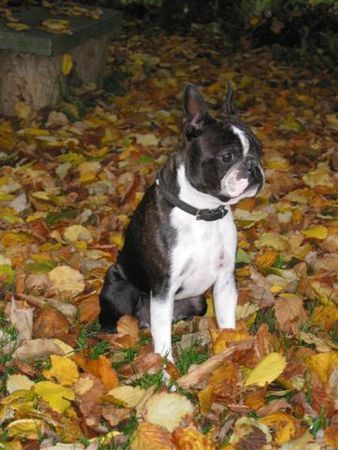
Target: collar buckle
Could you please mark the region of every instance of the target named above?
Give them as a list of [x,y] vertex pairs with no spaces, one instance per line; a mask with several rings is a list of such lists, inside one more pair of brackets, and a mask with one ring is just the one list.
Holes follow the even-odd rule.
[[214,209],[198,209],[196,213],[196,220],[201,220],[210,221],[222,219],[226,215],[228,211],[226,207],[222,205],[220,205],[220,206]]

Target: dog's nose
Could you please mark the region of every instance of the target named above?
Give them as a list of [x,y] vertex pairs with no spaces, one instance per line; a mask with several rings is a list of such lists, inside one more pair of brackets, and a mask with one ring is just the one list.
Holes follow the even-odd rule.
[[245,168],[248,172],[253,172],[257,169],[258,165],[258,162],[253,158],[247,158],[244,164]]
[[255,158],[249,157],[251,158],[247,158],[244,164],[245,169],[250,176],[257,180],[257,178],[258,180],[260,175],[259,164],[258,160]]

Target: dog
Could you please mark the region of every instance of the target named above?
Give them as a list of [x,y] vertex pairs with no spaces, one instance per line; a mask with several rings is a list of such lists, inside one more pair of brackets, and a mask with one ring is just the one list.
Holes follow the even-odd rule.
[[123,249],[119,252],[116,263],[108,269],[100,295],[100,310],[99,320],[103,331],[115,332],[117,320],[124,314],[136,316],[143,327],[150,325],[155,352],[172,361],[171,330],[172,321],[204,315],[206,311],[205,292],[212,286],[214,304],[217,322],[220,328],[235,328],[235,315],[237,299],[237,292],[234,274],[237,243],[237,233],[230,207],[243,198],[255,196],[263,187],[264,175],[261,161],[262,153],[261,144],[250,129],[236,116],[233,105],[233,91],[229,85],[223,105],[221,121],[213,118],[208,109],[208,105],[195,85],[189,83],[184,92],[184,107],[183,146],[171,155],[159,172],[155,183],[148,189],[133,215],[126,231]]

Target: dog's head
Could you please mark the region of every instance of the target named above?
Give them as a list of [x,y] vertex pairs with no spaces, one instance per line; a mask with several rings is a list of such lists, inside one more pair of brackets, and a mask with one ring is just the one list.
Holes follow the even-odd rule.
[[222,120],[216,120],[209,114],[207,104],[195,85],[189,84],[186,88],[184,94],[184,103],[185,121],[184,125],[185,145],[184,156],[187,177],[192,186],[199,191],[210,195],[230,204],[237,203],[241,198],[255,196],[264,184],[264,176],[261,163],[262,149],[260,143],[249,128],[235,115],[232,101],[233,95],[230,85],[222,109]]

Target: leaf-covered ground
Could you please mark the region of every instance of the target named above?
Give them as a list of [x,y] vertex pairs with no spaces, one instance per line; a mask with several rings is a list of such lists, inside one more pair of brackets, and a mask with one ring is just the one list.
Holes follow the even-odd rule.
[[[332,76],[275,62],[271,49],[230,53],[225,36],[196,25],[189,36],[165,35],[158,29],[141,30],[130,23],[110,48],[110,72],[103,91],[83,91],[53,111],[34,112],[19,102],[15,120],[0,119],[1,199],[0,264],[1,297],[0,362],[1,383],[0,402],[0,447],[8,449],[124,449],[143,450],[192,449],[332,449],[338,447],[337,384],[337,292],[336,288],[338,233],[335,176],[338,164],[334,140],[338,122],[333,112],[337,89]],[[227,79],[234,85],[238,110],[263,143],[266,178],[265,190],[256,198],[243,201],[233,209],[240,234],[236,273],[240,293],[237,330],[217,330],[210,301],[207,316],[174,325],[176,366],[169,365],[170,384],[163,384],[163,362],[152,350],[149,330],[139,330],[136,320],[126,316],[120,320],[117,335],[101,334],[97,322],[98,296],[105,270],[115,259],[129,217],[160,166],[180,141],[182,90],[187,82],[197,83],[211,104],[218,104],[225,94]]]

